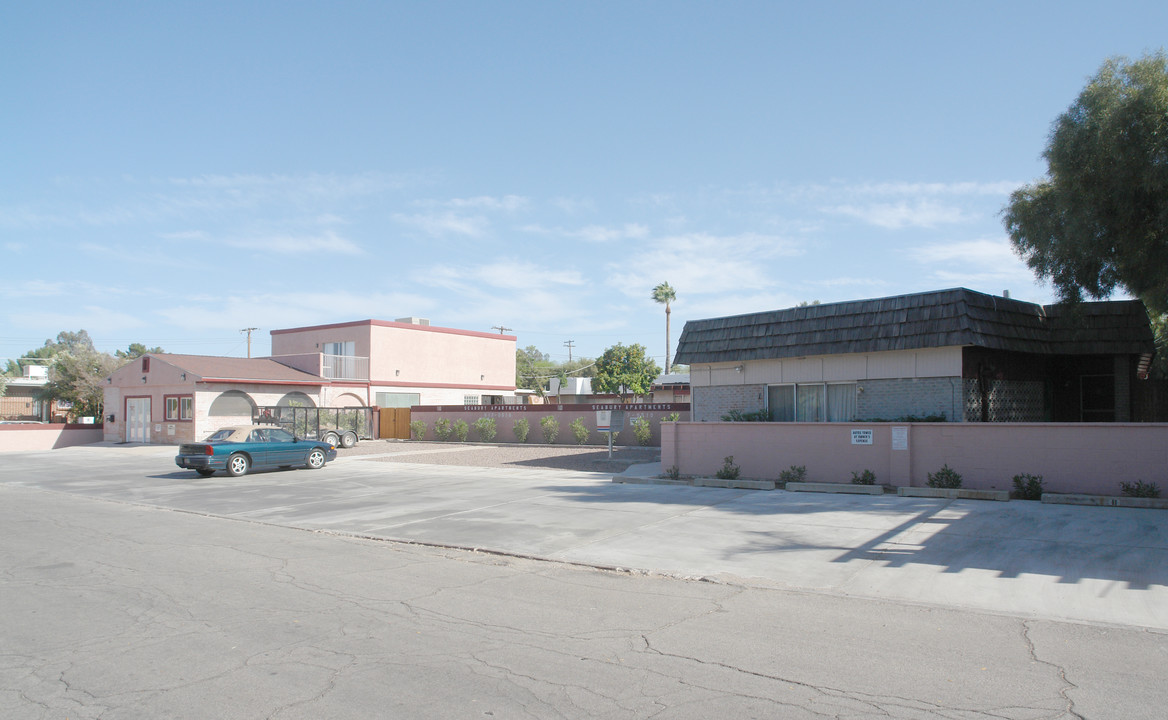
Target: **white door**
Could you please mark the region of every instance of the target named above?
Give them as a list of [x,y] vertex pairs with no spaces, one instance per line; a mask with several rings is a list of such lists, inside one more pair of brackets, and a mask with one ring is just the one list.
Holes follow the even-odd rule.
[[151,405],[150,398],[129,398],[126,402],[127,442],[139,442],[146,443],[150,442]]

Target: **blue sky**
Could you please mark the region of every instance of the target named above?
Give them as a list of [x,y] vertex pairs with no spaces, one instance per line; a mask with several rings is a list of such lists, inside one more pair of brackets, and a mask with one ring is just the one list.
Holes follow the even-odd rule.
[[140,342],[172,352],[244,356],[246,327],[257,327],[252,354],[267,354],[271,329],[372,318],[425,317],[436,325],[486,331],[499,326],[556,358],[595,356],[614,343],[642,343],[663,363],[665,315],[649,294],[663,280],[677,289],[671,338],[674,348],[685,320],[960,286],[1044,303],[1054,297],[1011,252],[998,215],[1011,190],[1044,174],[1041,154],[1051,124],[1109,55],[1138,56],[1166,45],[1168,2],[437,2],[7,3],[0,13],[0,247],[6,272],[0,286],[0,358],[15,358],[64,330],[86,329],[104,351]]

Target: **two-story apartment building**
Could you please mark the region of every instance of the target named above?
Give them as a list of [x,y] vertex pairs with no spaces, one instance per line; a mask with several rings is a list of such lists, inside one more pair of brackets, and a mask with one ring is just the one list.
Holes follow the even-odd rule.
[[482,405],[515,401],[515,337],[433,326],[422,320],[408,318],[395,321],[368,320],[271,331],[273,356],[261,359],[165,354],[150,354],[130,361],[106,378],[104,401],[104,437],[107,441],[176,444],[202,438],[222,426],[250,421],[255,411],[262,406],[342,407],[410,407],[416,405]]
[[410,407],[416,405],[479,405],[500,404],[515,396],[515,336],[432,326],[424,319],[402,318],[394,321],[370,320],[276,330],[271,331],[273,360],[327,378],[335,395],[350,394],[360,399],[362,404],[381,407]]

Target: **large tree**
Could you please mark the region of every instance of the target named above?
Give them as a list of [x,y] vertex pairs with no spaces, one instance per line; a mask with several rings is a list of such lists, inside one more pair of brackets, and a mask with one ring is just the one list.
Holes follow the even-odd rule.
[[646,357],[645,348],[639,344],[626,345],[618,344],[609,348],[605,352],[596,362],[596,373],[591,382],[593,392],[619,394],[623,403],[628,395],[639,396],[648,394],[651,390],[653,381],[660,375],[660,369],[652,359]]
[[103,380],[128,359],[132,359],[147,353],[162,353],[162,349],[157,347],[150,349],[139,343],[130,344],[127,351],[117,351],[117,358],[97,350],[87,331],[83,329],[75,332],[61,331],[54,340],[46,340],[43,346],[29,351],[17,361],[8,360],[5,370],[6,375],[21,376],[25,365],[38,364],[49,365],[49,379],[40,396],[42,400],[59,400],[72,403],[70,417],[101,416],[103,396]]
[[1066,112],[1054,122],[1044,156],[1048,164],[1048,177],[1014,192],[1002,215],[1016,251],[1040,278],[1051,281],[1063,301],[1076,302],[1086,297],[1101,299],[1121,288],[1141,299],[1156,317],[1168,312],[1168,59],[1163,50],[1132,62],[1123,57],[1108,59]]
[[661,283],[653,289],[651,297],[656,303],[665,305],[666,323],[666,339],[665,372],[670,372],[670,352],[671,348],[670,329],[670,325],[671,303],[676,300],[676,292],[667,281]]

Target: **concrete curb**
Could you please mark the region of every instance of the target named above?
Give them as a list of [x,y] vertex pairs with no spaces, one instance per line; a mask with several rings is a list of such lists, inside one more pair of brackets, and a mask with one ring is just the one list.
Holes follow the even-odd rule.
[[1168,499],[1160,498],[1143,498],[1120,496],[1121,497],[1096,495],[1044,493],[1040,501],[1045,504],[1059,504],[1083,506],[1139,508],[1152,509],[1168,509]]
[[880,495],[884,494],[884,487],[880,485],[864,485],[844,483],[798,482],[787,482],[785,489],[792,492],[817,492],[826,493]]
[[902,497],[916,497],[954,499],[968,499],[1006,502],[1010,500],[1010,491],[1002,490],[952,489],[946,488],[914,487],[898,487],[897,494]]

